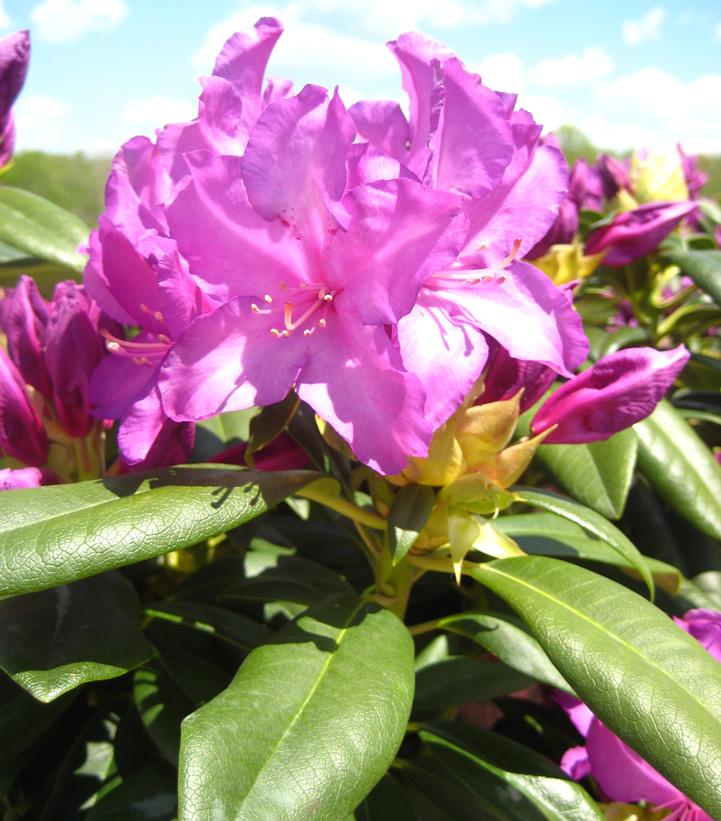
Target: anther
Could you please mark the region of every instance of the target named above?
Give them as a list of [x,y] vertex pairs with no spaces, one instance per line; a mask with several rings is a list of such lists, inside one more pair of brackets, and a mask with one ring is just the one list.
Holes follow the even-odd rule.
[[273,302],[273,298],[268,294],[265,294],[263,298],[264,300],[267,304],[271,304]]
[[121,350],[121,347],[119,343],[114,341],[109,340],[105,342],[107,350],[113,353]]
[[270,332],[273,337],[278,338],[281,336],[281,332],[276,328],[271,328]]
[[327,323],[325,318],[321,318],[318,323],[319,327],[321,328],[325,328]]
[[155,319],[159,322],[164,322],[164,316],[162,312],[160,311],[155,311],[153,315]]
[[261,313],[261,309],[259,307],[256,303],[252,303],[250,307],[251,307],[251,311],[256,314],[257,314]]
[[306,329],[303,331],[303,335],[307,337],[313,334],[314,330],[315,330],[315,326],[311,327],[313,328]]
[[171,344],[171,338],[164,334],[158,334],[157,337],[159,342],[163,343],[168,345]]

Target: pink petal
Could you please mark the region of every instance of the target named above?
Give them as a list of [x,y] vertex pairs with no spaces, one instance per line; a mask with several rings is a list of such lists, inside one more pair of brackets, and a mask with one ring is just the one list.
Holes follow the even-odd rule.
[[359,459],[381,473],[393,474],[403,469],[411,455],[426,456],[433,429],[424,417],[424,393],[418,380],[403,371],[399,357],[383,328],[362,325],[346,316],[339,322],[337,313],[329,316],[327,327],[319,329],[311,338],[313,346],[309,360],[299,376],[297,393],[347,441]]
[[411,143],[410,136],[410,127],[398,103],[391,101],[361,101],[351,106],[348,111],[355,125],[359,135],[390,156],[403,163],[408,161]]
[[398,340],[405,368],[419,379],[426,393],[425,414],[433,429],[439,428],[460,405],[481,373],[485,364],[488,350],[483,333],[462,317],[452,317],[449,313],[447,303],[431,292],[422,291],[416,304],[410,313],[402,318],[398,325]]
[[327,282],[332,287],[342,288],[346,299],[351,302],[364,323],[371,324],[395,323],[413,307],[421,283],[427,276],[449,264],[456,256],[465,239],[466,225],[459,198],[442,192],[433,191],[411,180],[390,180],[356,187],[344,198],[343,204],[350,216],[348,232],[338,232],[331,241],[324,258]]
[[162,366],[159,379],[159,386],[166,414],[176,420],[196,420],[206,418],[221,412],[274,403],[283,399],[292,387],[307,358],[308,338],[296,333],[289,338],[277,338],[271,334],[271,327],[283,324],[276,315],[255,314],[251,309],[251,299],[238,298],[195,320],[172,348]]

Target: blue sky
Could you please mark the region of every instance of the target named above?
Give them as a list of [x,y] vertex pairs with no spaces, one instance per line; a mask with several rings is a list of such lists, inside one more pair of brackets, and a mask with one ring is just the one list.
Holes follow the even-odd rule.
[[520,92],[520,102],[550,129],[567,122],[578,126],[600,145],[613,148],[666,146],[680,140],[689,151],[721,152],[721,4],[716,0],[596,2],[571,0],[325,0],[281,0],[269,3],[229,0],[0,0],[0,34],[29,27],[34,41],[30,73],[17,108],[18,147],[62,151],[83,150],[93,154],[113,152],[126,138],[195,114],[199,75],[211,73],[214,56],[229,35],[264,15],[278,16],[287,28],[270,64],[270,73],[291,77],[299,89],[306,81],[340,87],[347,104],[363,97],[402,98],[396,65],[383,43],[405,30],[421,30],[445,42],[493,88]]

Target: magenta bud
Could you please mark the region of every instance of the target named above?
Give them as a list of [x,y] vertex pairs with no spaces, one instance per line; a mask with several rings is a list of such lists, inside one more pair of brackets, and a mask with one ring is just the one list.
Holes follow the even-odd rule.
[[25,382],[34,387],[49,401],[52,397],[52,390],[44,359],[44,352],[46,330],[50,315],[48,303],[40,294],[33,279],[26,276],[21,276],[16,287],[10,291],[3,301],[2,308],[2,325],[7,337],[9,354],[21,373]]
[[12,107],[25,81],[30,53],[30,45],[29,32],[24,30],[0,39],[0,166],[6,165],[12,155],[14,147],[14,131],[12,111]]
[[629,189],[630,185],[629,164],[629,160],[618,160],[606,154],[602,154],[597,159],[597,167],[600,177],[603,193],[606,199],[610,199],[616,195],[621,189]]
[[31,468],[13,469],[0,469],[0,491],[41,487],[42,480],[42,473],[38,468],[30,467]]
[[631,211],[620,213],[608,224],[593,232],[586,242],[586,254],[591,255],[606,252],[603,258],[603,264],[612,267],[623,266],[654,252],[663,239],[686,217],[691,216],[697,209],[697,203],[687,202],[659,202],[646,204]]
[[68,280],[56,286],[51,307],[51,315],[47,330],[45,360],[53,388],[53,401],[60,423],[67,433],[74,437],[81,437],[87,435],[95,421],[90,411],[89,390],[88,385],[91,374],[105,353],[102,340],[96,329],[96,319],[97,309],[92,306],[81,286]]
[[654,409],[688,361],[689,353],[683,345],[668,351],[658,351],[652,348],[631,348],[615,352],[603,358],[592,367],[571,379],[548,398],[533,419],[531,429],[535,436],[553,427],[558,426],[544,440],[545,444],[575,444],[603,440],[647,417]]
[[25,384],[17,368],[0,347],[0,448],[12,457],[28,465],[39,466],[48,461],[49,443],[39,413],[30,401]]
[[674,622],[701,643],[704,647],[715,659],[721,663],[721,613],[707,609],[695,609],[686,612],[683,618],[674,617]]

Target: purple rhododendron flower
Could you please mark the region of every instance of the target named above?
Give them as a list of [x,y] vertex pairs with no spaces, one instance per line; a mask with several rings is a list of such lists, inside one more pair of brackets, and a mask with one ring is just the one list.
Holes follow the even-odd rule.
[[598,229],[589,236],[585,248],[586,254],[596,254],[606,251],[602,264],[613,267],[623,266],[654,252],[663,239],[684,219],[694,214],[698,207],[695,202],[659,202],[646,204],[631,211],[620,213],[608,224]]
[[23,275],[19,279],[15,288],[6,292],[1,304],[2,308],[1,324],[7,338],[8,351],[27,384],[37,389],[47,401],[52,399],[52,387],[45,360],[44,351],[46,340],[46,331],[50,316],[50,308],[46,300],[41,296],[33,279]]
[[30,54],[30,39],[28,30],[24,30],[0,39],[0,167],[8,163],[13,153],[14,147],[14,128],[12,107],[20,92],[25,82]]
[[[585,746],[570,748],[563,756],[561,767],[573,780],[581,780],[590,775],[594,778],[605,796],[612,801],[635,803],[641,801],[647,802],[656,810],[667,810],[666,821],[713,821],[708,814],[688,798],[604,725],[583,702],[565,692],[557,691],[553,695],[585,741]],[[705,609],[689,610],[682,619],[674,617],[674,622],[699,641],[716,660],[721,662],[721,613]]]
[[411,179],[380,181],[346,189],[346,158],[356,131],[337,94],[329,102],[324,89],[308,85],[298,96],[270,103],[257,122],[242,160],[201,151],[185,155],[192,175],[168,210],[169,225],[192,274],[229,302],[192,323],[169,353],[161,370],[160,388],[165,409],[173,419],[200,419],[220,412],[280,401],[292,387],[349,442],[360,459],[384,472],[399,472],[410,455],[424,455],[433,430],[423,416],[423,391],[417,380],[407,373],[383,326],[394,323],[411,308],[423,276],[454,260],[465,234],[457,196],[429,190]]
[[31,468],[13,469],[0,469],[0,491],[41,487],[42,480],[42,473],[38,468],[30,467]]
[[537,435],[552,427],[557,426],[543,441],[547,444],[573,444],[603,440],[647,417],[654,409],[688,361],[689,353],[683,345],[668,351],[658,351],[650,347],[625,349],[610,354],[563,385],[549,397],[536,414],[531,424],[532,434]]
[[40,415],[31,401],[21,374],[5,352],[0,347],[0,448],[12,457],[28,465],[39,466],[46,462],[49,450],[49,444]]

